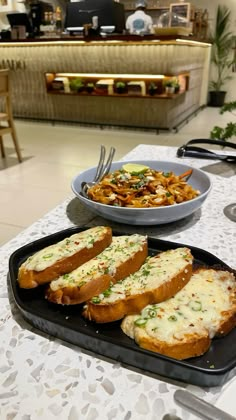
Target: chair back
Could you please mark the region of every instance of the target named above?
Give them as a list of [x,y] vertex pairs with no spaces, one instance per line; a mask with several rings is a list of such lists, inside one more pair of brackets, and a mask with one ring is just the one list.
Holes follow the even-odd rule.
[[4,112],[10,117],[12,117],[12,110],[10,98],[10,71],[7,69],[2,69],[4,70],[0,70],[0,97],[4,97],[3,102],[2,108],[3,106],[3,112]]
[[9,70],[7,69],[2,69],[4,70],[0,70],[0,94],[1,96],[5,96],[9,94],[9,88],[10,90],[9,81]]
[[2,157],[5,158],[6,156],[3,141],[3,135],[7,134],[11,134],[15,148],[19,163],[22,162],[22,158],[20,149],[14,124],[11,100],[10,83],[10,69],[4,69],[0,71],[0,149]]

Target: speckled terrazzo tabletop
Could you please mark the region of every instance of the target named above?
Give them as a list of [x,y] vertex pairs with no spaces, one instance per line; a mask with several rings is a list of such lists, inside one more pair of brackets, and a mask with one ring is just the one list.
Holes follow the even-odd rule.
[[[186,384],[123,366],[117,362],[102,357],[35,330],[22,316],[7,289],[7,278],[9,258],[13,251],[30,242],[50,234],[75,225],[82,226],[90,226],[107,223],[104,219],[95,216],[81,205],[73,195],[0,249],[0,420],[32,420],[36,419],[49,420],[78,420],[82,419],[91,420],[99,419],[104,420],[116,419],[121,420],[159,420],[167,413],[177,414],[184,420],[192,420],[197,418],[174,403],[173,392],[180,387],[185,388],[208,401],[214,403],[222,391],[222,387],[203,388]],[[191,217],[174,224],[142,228],[109,223],[113,228],[122,232],[133,232],[144,233],[154,237],[197,246],[211,252],[233,268],[236,268],[236,224],[228,219],[223,213],[223,209],[226,205],[236,201],[236,174],[232,168],[228,167],[231,177],[209,174],[214,184],[210,195],[201,208]],[[127,160],[144,159],[155,159],[180,161],[176,156],[176,148],[140,145],[123,158]],[[184,159],[184,162],[200,168],[213,163],[205,160]],[[223,389],[229,384],[225,383]]]

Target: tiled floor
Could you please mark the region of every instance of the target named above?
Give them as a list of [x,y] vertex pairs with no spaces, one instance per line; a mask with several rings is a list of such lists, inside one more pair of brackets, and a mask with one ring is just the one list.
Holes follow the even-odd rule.
[[180,145],[192,138],[208,138],[210,130],[215,124],[224,125],[230,117],[226,115],[219,117],[219,109],[207,108],[202,111],[187,124],[180,129],[178,133],[162,132],[158,135],[154,132],[134,130],[89,128],[73,125],[53,124],[49,123],[16,120],[16,127],[24,161],[20,165],[16,158],[11,138],[7,136],[3,137],[7,156],[5,160],[0,157],[0,245],[5,243],[62,201],[71,193],[70,184],[73,177],[80,171],[97,163],[101,143],[108,147],[112,145],[116,148],[115,160],[118,160],[129,151],[139,144]]

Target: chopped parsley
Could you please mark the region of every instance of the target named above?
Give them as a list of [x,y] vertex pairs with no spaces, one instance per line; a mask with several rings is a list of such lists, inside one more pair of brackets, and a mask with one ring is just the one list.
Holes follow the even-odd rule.
[[170,322],[174,322],[177,321],[177,317],[175,315],[171,315],[168,319]]
[[134,321],[134,323],[136,326],[143,327],[145,326],[148,320],[143,318],[138,318],[138,319]]
[[53,257],[53,253],[49,253],[51,254],[47,254],[43,256],[43,259],[47,259],[45,260],[52,258]]
[[96,296],[91,299],[92,303],[97,304],[98,304],[102,301],[101,300],[98,296]]

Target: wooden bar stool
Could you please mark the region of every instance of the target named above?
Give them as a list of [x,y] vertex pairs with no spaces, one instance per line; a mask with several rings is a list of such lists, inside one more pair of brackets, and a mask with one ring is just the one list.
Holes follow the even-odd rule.
[[[5,158],[5,151],[3,141],[3,135],[7,134],[11,134],[15,148],[19,163],[22,162],[22,158],[21,153],[19,146],[15,128],[13,118],[11,101],[10,90],[10,77],[9,73],[10,73],[8,69],[3,69],[5,70],[0,70],[0,99],[3,98],[3,108],[0,109],[0,146],[2,158]],[[2,107],[2,100],[0,103]],[[1,123],[4,122],[4,125]]]

